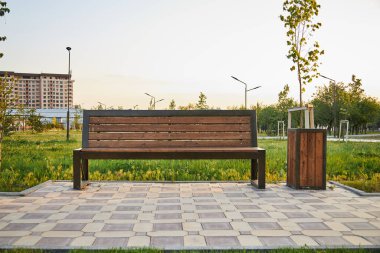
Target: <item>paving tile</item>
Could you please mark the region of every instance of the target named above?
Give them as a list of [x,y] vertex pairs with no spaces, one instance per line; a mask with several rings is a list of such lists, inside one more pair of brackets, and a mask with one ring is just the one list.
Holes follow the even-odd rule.
[[158,205],[156,208],[156,210],[160,210],[158,211],[165,210],[181,210],[181,205]]
[[318,210],[338,210],[338,208],[332,205],[325,205],[319,204],[321,205],[311,205],[312,207]]
[[132,231],[134,224],[105,224],[103,228],[102,227],[102,231]]
[[350,243],[346,240],[341,237],[327,236],[317,236],[319,237],[314,237],[312,238],[322,246],[351,246],[351,243]]
[[203,229],[206,230],[231,230],[232,228],[230,224],[231,223],[225,222],[211,222],[209,223],[201,223]]
[[263,246],[261,242],[260,241],[257,236],[255,236],[248,234],[250,235],[240,235],[237,237],[239,242],[242,247],[254,248],[255,247],[261,247]]
[[283,214],[287,216],[289,218],[312,218],[315,217],[310,214],[306,212],[283,212]]
[[343,239],[346,240],[353,245],[358,246],[364,246],[373,245],[373,244],[364,238],[357,236],[343,236]]
[[161,248],[170,248],[183,247],[184,245],[184,237],[180,236],[154,236],[156,237],[151,237],[151,242],[150,246],[152,247]]
[[74,238],[71,243],[70,246],[77,247],[87,247],[92,246],[96,238],[92,236],[82,236],[80,237]]
[[146,236],[132,236],[134,237],[130,237],[128,241],[128,247],[134,248],[137,247],[139,248],[144,247],[146,248],[150,246],[150,237]]
[[299,246],[305,247],[306,246],[308,247],[319,246],[319,244],[311,238],[307,236],[301,235],[292,235],[290,238]]
[[111,237],[103,238],[105,237],[101,238],[96,238],[94,242],[93,241],[93,246],[97,246],[101,248],[112,248],[127,247],[128,243],[128,238],[124,238],[116,237],[115,238]]
[[25,214],[25,215],[20,218],[22,219],[46,219],[52,214],[48,213],[29,213]]
[[239,240],[238,240],[236,236],[207,236],[205,237],[207,245],[207,246],[216,247],[236,247],[240,246]]
[[11,245],[15,242],[20,239],[20,237],[10,236],[0,236],[0,246],[9,246]]
[[193,193],[193,195],[192,193],[193,197],[213,197],[213,194],[211,193]]
[[37,226],[39,224],[33,223],[11,223],[4,227],[5,228],[0,229],[0,231],[19,231],[30,230]]
[[374,245],[380,246],[380,236],[368,236],[366,237],[365,238],[365,239],[372,243]]
[[256,205],[235,205],[236,208],[240,210],[255,210],[260,209],[260,207]]
[[23,236],[25,237],[20,237],[20,239],[13,243],[13,246],[19,247],[22,246],[33,246],[42,238],[39,236]]
[[209,212],[207,213],[198,213],[199,218],[204,219],[213,219],[222,218],[226,218],[225,214],[222,212]]
[[291,238],[287,237],[275,236],[277,237],[265,236],[258,236],[258,238],[264,246],[269,246],[274,247],[272,246],[279,247],[283,247],[296,246],[296,244]]
[[182,224],[180,223],[156,223],[154,224],[153,225],[153,231],[173,231],[182,230]]
[[184,222],[183,224],[182,222],[183,230],[186,231],[198,231],[202,230],[202,226],[201,223],[195,222]]
[[64,206],[62,205],[42,205],[35,210],[59,210]]
[[21,205],[0,205],[0,210],[17,210],[25,206]]
[[233,198],[235,199],[230,199],[230,202],[233,203],[252,203],[252,200],[251,199],[243,198]]
[[182,218],[182,214],[180,213],[159,213],[155,214],[155,216],[156,221],[157,220],[162,219],[180,219]]
[[241,215],[245,218],[269,218],[270,216],[265,212],[241,212]]
[[140,211],[142,207],[140,206],[117,206],[116,209],[116,211]]
[[146,198],[147,194],[145,193],[128,193],[127,195],[126,193],[126,198]]
[[80,231],[84,228],[86,224],[76,223],[58,223],[60,224],[56,224],[56,226],[51,230],[54,231]]
[[330,228],[324,224],[325,223],[319,222],[301,222],[297,224],[303,229],[306,230],[327,230]]
[[280,196],[276,193],[266,192],[260,192],[256,194],[261,198],[277,198]]
[[120,202],[126,204],[139,203],[144,203],[144,199],[128,199],[127,200],[123,200]]
[[274,208],[280,210],[291,210],[300,209],[298,206],[294,205],[273,205]]
[[281,229],[281,228],[277,222],[249,222],[248,224],[253,228],[251,229],[262,230],[276,230]]
[[334,218],[357,218],[357,216],[349,212],[326,212],[326,214]]
[[376,227],[371,224],[367,222],[345,222],[343,224],[353,230],[373,230],[377,229]]
[[99,205],[81,205],[77,207],[76,210],[79,211],[100,211],[98,210],[102,209],[103,206]]
[[70,213],[67,217],[66,215],[66,219],[92,219],[95,215],[96,214],[90,213]]
[[103,228],[105,224],[101,223],[90,223],[86,224],[84,228],[83,227],[82,231],[87,233],[100,232]]
[[225,193],[225,196],[231,198],[243,198],[247,197],[247,195],[243,193]]
[[58,246],[60,247],[65,246],[69,246],[73,239],[72,238],[58,237],[51,237],[47,238],[41,238],[36,244],[36,246],[45,247],[50,247],[54,248]]
[[219,205],[196,205],[196,209],[199,210],[214,210],[221,209]]
[[0,213],[0,219],[1,219],[9,214],[10,213]]
[[378,217],[376,218],[380,218],[380,211],[373,211],[369,212],[366,212],[373,216]]
[[156,202],[159,203],[180,203],[180,199],[160,199]]
[[159,198],[169,198],[180,197],[180,194],[178,193],[160,193],[159,196]]

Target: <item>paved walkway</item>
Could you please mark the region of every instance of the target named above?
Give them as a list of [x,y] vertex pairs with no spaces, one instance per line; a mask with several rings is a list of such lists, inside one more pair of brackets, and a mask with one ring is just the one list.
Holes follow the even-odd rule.
[[245,183],[93,183],[84,191],[71,190],[72,184],[67,182],[54,182],[46,185],[25,197],[0,197],[0,248],[15,247],[33,247],[54,249],[67,248],[78,248],[155,247],[168,249],[195,248],[265,248],[310,246],[309,247],[380,247],[380,197],[360,197],[340,188],[324,191],[296,191],[281,185],[268,184],[266,191],[259,191]]

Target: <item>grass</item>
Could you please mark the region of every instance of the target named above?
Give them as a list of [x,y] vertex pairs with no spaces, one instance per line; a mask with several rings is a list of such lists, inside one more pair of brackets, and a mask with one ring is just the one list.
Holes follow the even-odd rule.
[[[28,132],[17,133],[4,139],[3,146],[3,162],[0,174],[0,191],[20,191],[50,179],[54,180],[61,179],[72,180],[72,150],[81,147],[81,132],[71,131],[71,140],[66,142],[65,131],[49,131],[39,134],[32,134]],[[90,180],[135,180],[170,181],[203,180],[207,181],[218,180],[248,180],[250,175],[248,160],[111,160],[91,160],[90,165]],[[328,142],[327,149],[327,178],[338,181],[365,182],[373,181],[375,185],[380,185],[380,147],[379,143]],[[259,146],[267,149],[267,173],[266,177],[268,182],[286,181],[286,140],[259,140]]]

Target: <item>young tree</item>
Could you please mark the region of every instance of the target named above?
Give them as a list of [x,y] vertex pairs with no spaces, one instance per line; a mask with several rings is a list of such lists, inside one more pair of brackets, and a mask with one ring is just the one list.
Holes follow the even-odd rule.
[[207,104],[207,99],[206,95],[202,92],[200,92],[199,99],[196,105],[195,104],[196,109],[201,110],[206,110],[210,107]]
[[170,102],[169,106],[169,110],[175,110],[176,108],[176,104],[173,98]]
[[4,76],[0,76],[0,169],[1,167],[1,150],[2,152],[1,146],[3,138],[3,137],[7,132],[9,128],[11,122],[10,121],[10,115],[9,115],[11,107],[15,104],[16,99],[17,98],[11,94],[13,94],[14,80],[12,77],[10,78],[6,75]]
[[303,106],[302,94],[305,90],[304,86],[311,82],[316,76],[318,78],[319,56],[324,54],[324,50],[321,50],[318,42],[312,39],[313,34],[321,27],[321,23],[314,21],[314,18],[318,15],[320,7],[316,0],[286,0],[283,4],[283,10],[286,15],[280,15],[280,18],[287,30],[286,34],[287,36],[287,44],[289,47],[287,58],[291,59],[293,63],[290,69],[292,71],[296,71],[299,87],[299,102],[300,106]]

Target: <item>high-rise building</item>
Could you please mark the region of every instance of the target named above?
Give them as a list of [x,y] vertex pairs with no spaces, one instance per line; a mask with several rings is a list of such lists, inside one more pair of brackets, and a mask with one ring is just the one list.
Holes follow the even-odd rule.
[[71,109],[73,106],[73,86],[74,80],[70,80],[70,84],[68,84],[68,74],[59,74],[43,73],[39,74],[31,73],[19,73],[7,71],[0,71],[0,76],[6,76],[14,79],[13,93],[12,96],[16,98],[16,105],[22,105],[26,108],[43,109],[60,109],[67,108],[68,102]]

